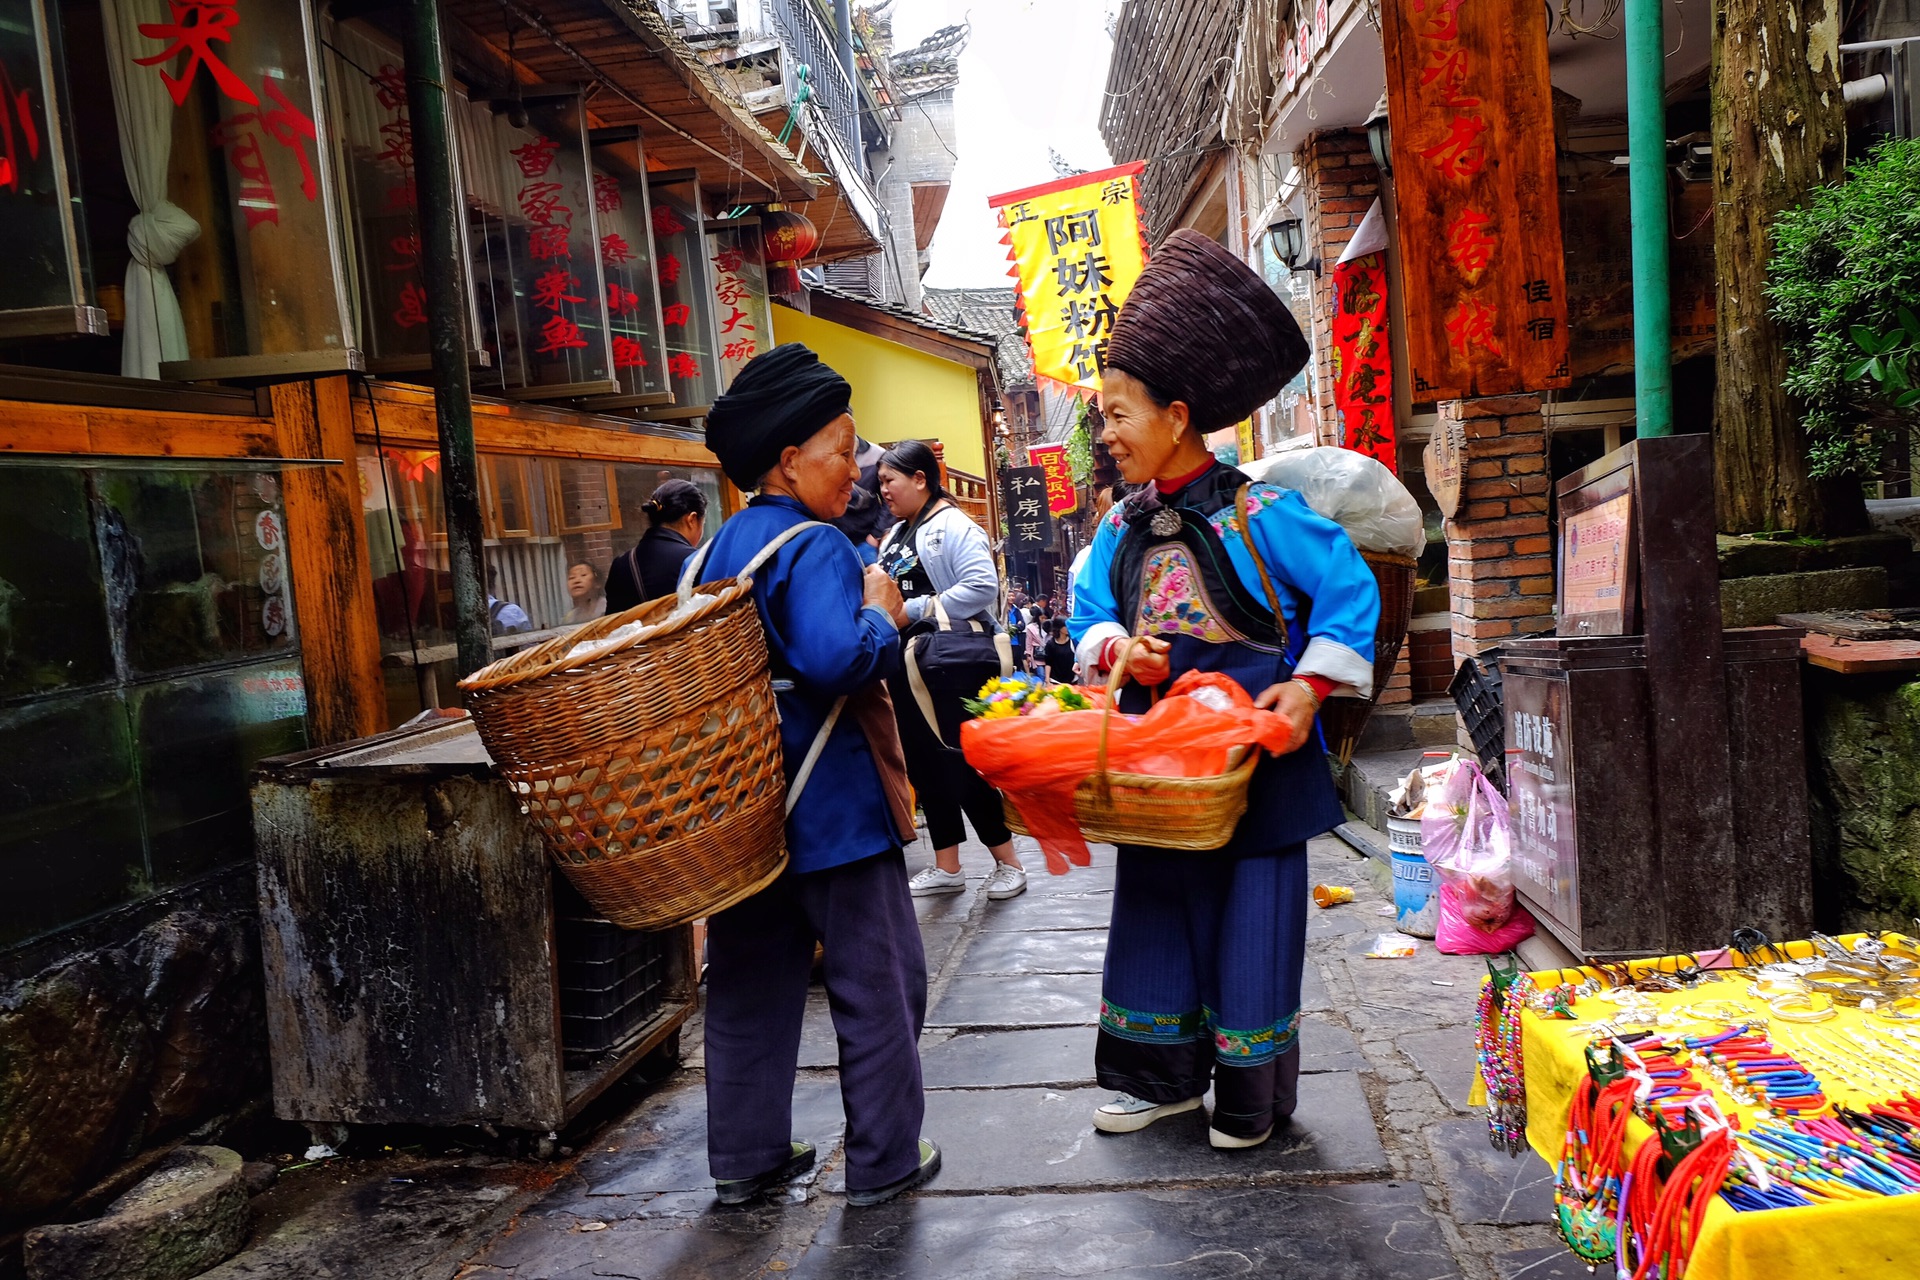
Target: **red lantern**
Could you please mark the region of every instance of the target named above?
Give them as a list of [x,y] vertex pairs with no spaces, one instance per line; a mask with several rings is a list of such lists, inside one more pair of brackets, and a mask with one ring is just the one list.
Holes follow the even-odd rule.
[[796,294],[802,287],[798,271],[802,262],[819,244],[818,230],[807,217],[776,203],[767,205],[760,221],[763,248],[768,270],[768,287],[770,294]]

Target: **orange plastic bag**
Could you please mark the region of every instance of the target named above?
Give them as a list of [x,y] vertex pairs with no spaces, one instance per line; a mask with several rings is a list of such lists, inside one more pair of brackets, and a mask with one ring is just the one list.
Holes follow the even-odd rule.
[[[1091,710],[1036,717],[965,721],[961,730],[962,747],[968,763],[1012,801],[1045,854],[1050,872],[1064,875],[1070,864],[1088,866],[1091,854],[1079,829],[1072,800],[1075,788],[1095,772],[1104,710]],[[1113,713],[1109,734],[1109,771],[1169,777],[1202,777],[1224,773],[1230,748],[1253,745],[1272,751],[1285,750],[1293,734],[1285,716],[1255,708],[1244,690],[1225,675],[1191,673],[1175,683],[1175,691],[1142,716]],[[1228,707],[1209,706],[1188,692],[1208,686],[1225,692]],[[1104,703],[1104,690],[1087,689],[1087,695]]]

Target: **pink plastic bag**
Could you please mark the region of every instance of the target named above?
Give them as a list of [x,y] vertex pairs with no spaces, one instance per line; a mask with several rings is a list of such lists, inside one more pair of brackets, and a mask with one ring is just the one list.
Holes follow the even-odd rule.
[[1462,882],[1450,882],[1443,878],[1439,891],[1439,915],[1435,938],[1436,949],[1449,955],[1496,954],[1507,951],[1535,932],[1535,921],[1524,907],[1512,902],[1511,887],[1507,892],[1509,914],[1503,923],[1491,929],[1481,927],[1469,913],[1484,905],[1472,901],[1470,889]]
[[1488,781],[1474,761],[1462,758],[1429,799],[1422,820],[1422,852],[1440,880],[1443,892],[1441,915],[1444,924],[1449,908],[1445,891],[1451,890],[1452,911],[1468,926],[1489,935],[1504,926],[1515,909],[1511,873],[1511,830],[1506,798]]

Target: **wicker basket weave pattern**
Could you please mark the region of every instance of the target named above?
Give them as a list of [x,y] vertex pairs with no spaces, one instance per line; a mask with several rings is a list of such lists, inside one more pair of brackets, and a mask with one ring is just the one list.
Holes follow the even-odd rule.
[[[564,873],[596,909],[616,923],[632,929],[659,929],[716,912],[760,890],[784,869],[784,760],[764,638],[748,579],[701,585],[687,608],[671,597],[643,604],[494,663],[461,683],[483,741]],[[571,657],[574,648],[636,622],[647,630],[607,652]]]
[[[1085,840],[1193,851],[1215,850],[1227,844],[1247,807],[1247,787],[1259,759],[1256,752],[1244,746],[1229,750],[1224,773],[1208,777],[1178,778],[1108,771],[1108,738],[1115,706],[1131,654],[1142,641],[1137,637],[1122,645],[1108,680],[1108,701],[1102,712],[1101,735],[1094,773],[1076,785],[1073,798],[1077,822]],[[1014,803],[1002,796],[1009,827],[1022,835],[1032,835]]]

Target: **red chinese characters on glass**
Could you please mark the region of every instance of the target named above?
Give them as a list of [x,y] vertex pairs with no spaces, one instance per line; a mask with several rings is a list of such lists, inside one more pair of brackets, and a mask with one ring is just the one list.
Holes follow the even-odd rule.
[[636,291],[623,288],[619,283],[609,283],[607,287],[608,310],[616,319],[638,311],[640,298]]
[[683,271],[683,266],[677,255],[667,253],[661,255],[658,268],[658,276],[661,284],[669,287],[677,284]]
[[139,33],[150,40],[171,42],[161,53],[133,60],[137,66],[153,66],[170,62],[183,53],[189,58],[181,75],[177,77],[163,70],[160,75],[176,106],[184,104],[202,66],[206,67],[218,89],[230,100],[258,106],[258,96],[212,48],[214,41],[231,44],[232,30],[240,21],[236,0],[169,0],[170,22],[140,24]]
[[1455,355],[1462,360],[1471,360],[1479,350],[1498,358],[1504,356],[1495,327],[1498,319],[1497,309],[1472,296],[1462,297],[1447,315],[1444,326]]
[[1489,229],[1493,224],[1490,216],[1470,207],[1460,209],[1449,222],[1446,231],[1446,251],[1449,259],[1470,284],[1477,283],[1480,276],[1492,261],[1498,242]]
[[417,233],[408,233],[391,238],[389,248],[395,259],[387,265],[386,270],[390,272],[410,271],[418,266],[420,254],[420,239]]
[[743,339],[727,344],[722,353],[722,359],[729,361],[745,362],[752,359],[757,353],[757,343],[752,339]]
[[580,281],[575,274],[557,268],[546,271],[536,279],[530,299],[534,305],[559,312],[562,302],[580,303],[586,301],[583,297],[568,291],[580,288]]
[[571,226],[571,208],[561,203],[562,185],[554,182],[533,182],[522,188],[517,197],[522,213],[534,224]]
[[678,353],[670,356],[668,368],[670,374],[675,378],[691,379],[701,377],[701,371],[698,363],[692,354]]
[[724,335],[731,334],[739,327],[743,327],[750,332],[756,328],[750,324],[742,326],[741,322],[749,316],[748,312],[737,307],[731,309],[731,313],[722,324],[721,333]]
[[262,79],[262,87],[275,105],[271,109],[236,114],[212,126],[208,136],[212,145],[226,150],[229,162],[241,179],[237,197],[249,230],[263,223],[279,224],[279,207],[258,130],[263,128],[270,138],[293,154],[301,173],[300,193],[311,203],[319,198],[317,177],[308,156],[308,144],[318,144],[315,122],[296,107],[272,77]]
[[615,336],[612,340],[613,364],[616,369],[648,367],[642,343],[633,337]]
[[530,178],[544,177],[550,170],[559,149],[558,141],[542,136],[537,136],[521,146],[510,151],[523,177]]
[[713,264],[722,276],[733,276],[739,273],[745,263],[744,252],[738,246],[729,246],[721,249],[712,260]]
[[684,327],[689,323],[691,312],[690,304],[685,303],[674,303],[663,308],[663,322],[670,327]]
[[610,268],[624,265],[634,260],[634,255],[625,239],[617,233],[609,233],[601,238],[600,246],[603,263]]
[[529,237],[529,256],[536,261],[545,261],[570,258],[569,227],[561,224],[541,224],[533,227]]
[[385,110],[394,111],[404,110],[407,105],[407,91],[404,70],[391,62],[382,65],[372,78],[377,104]]
[[542,343],[536,350],[536,354],[547,355],[570,349],[586,348],[589,344],[575,321],[556,313],[546,321],[541,330]]
[[608,175],[594,174],[592,182],[593,199],[596,212],[602,214],[608,214],[620,211],[623,206],[623,197],[617,180]]
[[400,304],[391,317],[398,328],[407,329],[427,322],[425,290],[417,282],[407,281],[401,289]]
[[34,119],[31,91],[27,90],[14,91],[7,69],[0,65],[0,188],[19,192],[21,176],[18,158],[22,144],[29,159],[39,160],[41,137]]
[[663,205],[653,208],[651,221],[655,235],[662,238],[680,234],[686,230],[685,225],[669,207]]

